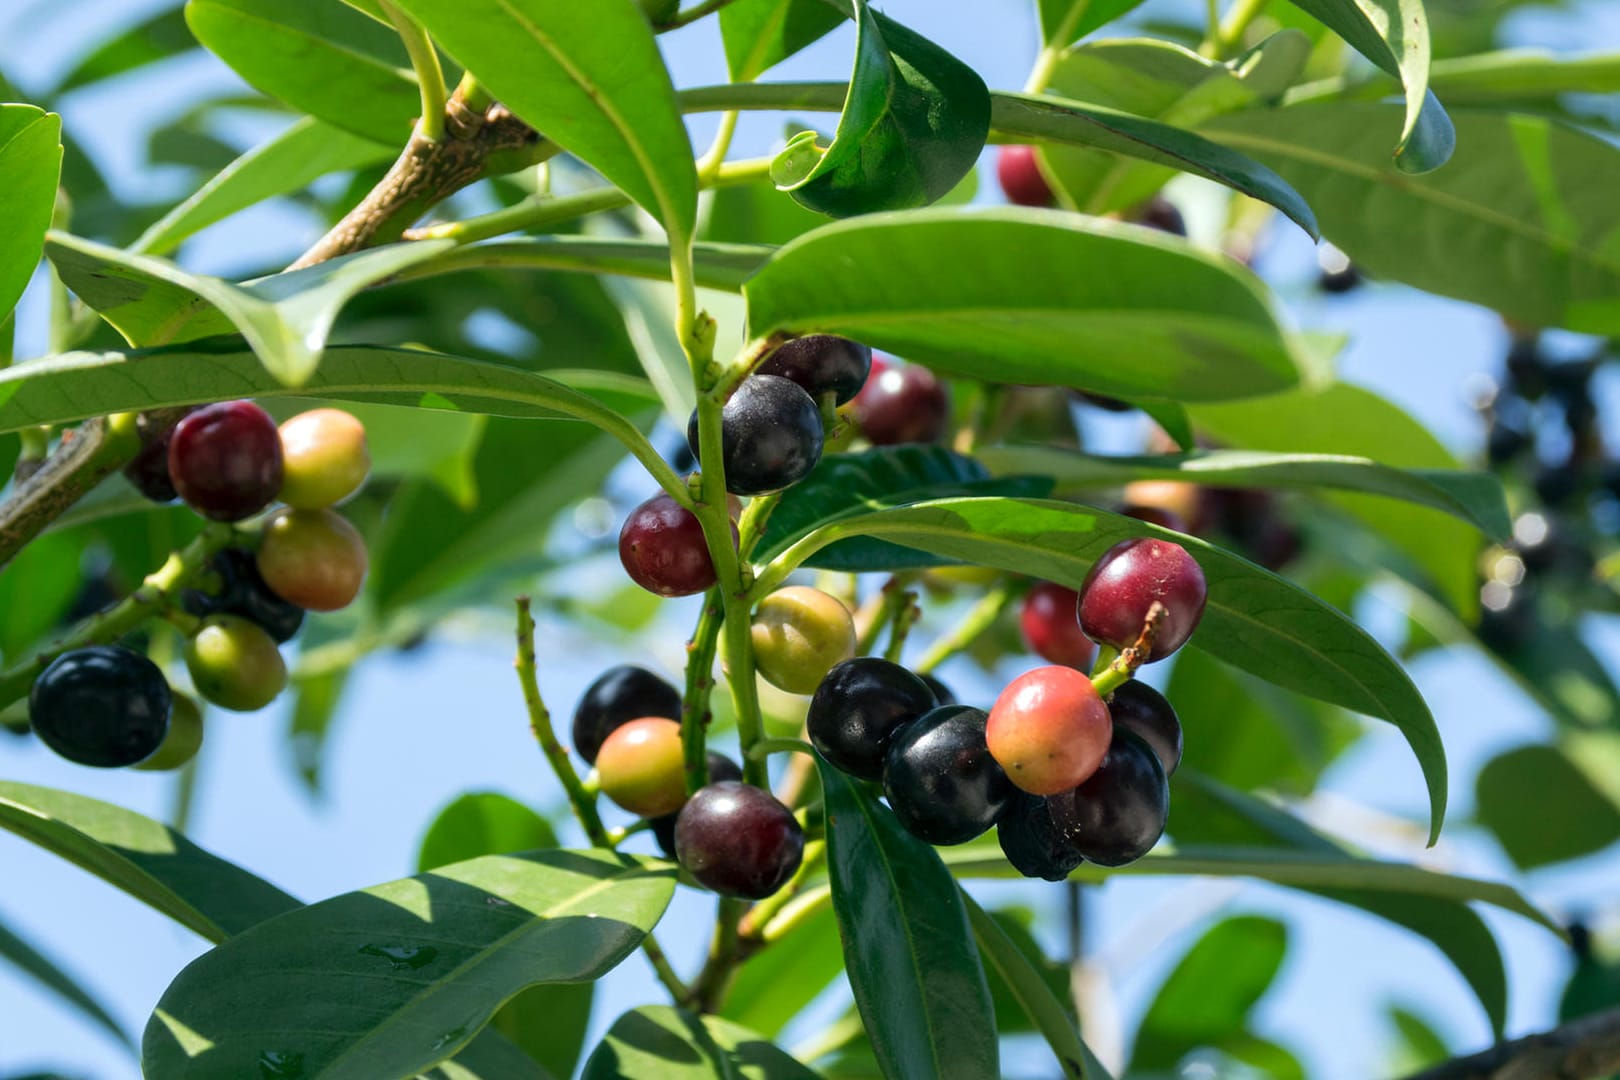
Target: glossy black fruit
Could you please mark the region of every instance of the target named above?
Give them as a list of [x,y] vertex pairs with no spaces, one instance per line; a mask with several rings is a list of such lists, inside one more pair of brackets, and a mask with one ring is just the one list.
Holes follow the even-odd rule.
[[[732,494],[752,496],[778,492],[802,480],[820,460],[824,441],[824,430],[818,405],[799,384],[776,375],[756,375],[744,381],[722,410],[722,442],[727,490]],[[701,464],[697,417],[694,411],[688,426],[688,445]]]
[[212,593],[188,589],[182,596],[182,605],[187,612],[200,617],[215,615],[236,615],[257,624],[279,644],[289,640],[300,630],[305,614],[304,609],[281,598],[270,589],[259,573],[254,554],[243,549],[227,548],[215,554],[209,562],[209,569],[220,579],[220,589]]
[[572,724],[572,739],[575,752],[588,763],[594,764],[602,743],[612,731],[632,720],[645,717],[660,717],[677,721],[681,718],[682,698],[676,688],[652,672],[634,665],[618,665],[604,672],[586,689],[574,712]]
[[810,335],[789,341],[774,352],[756,369],[756,374],[783,377],[799,385],[818,401],[823,394],[832,393],[838,406],[845,404],[859,392],[871,369],[872,353],[871,348],[846,338],[830,335]]
[[1169,792],[1165,772],[1156,755],[1146,742],[1122,727],[1116,729],[1114,739],[1101,765],[1089,780],[1072,791],[1049,797],[1051,819],[1066,840],[1087,861],[1110,867],[1123,866],[1138,859],[1154,846],[1166,827],[1169,809]]
[[136,764],[153,754],[162,744],[170,722],[172,702],[171,690],[158,667],[142,654],[117,646],[99,645],[70,650],[55,659],[33,684],[29,704],[32,727],[43,742],[59,755],[78,764],[100,767],[122,767]]
[[896,732],[938,705],[937,698],[921,678],[895,663],[876,657],[858,657],[834,666],[816,689],[808,708],[806,724],[810,740],[825,759],[844,772],[863,779],[878,780],[883,774],[885,753]]
[[936,846],[964,843],[988,830],[1016,790],[988,750],[985,738],[987,713],[969,706],[955,705],[935,708],[902,729],[891,741],[885,760],[882,784],[890,805],[905,829]]
[[708,785],[693,795],[679,813],[675,829],[675,843],[678,861],[700,884],[722,895],[757,900],[775,894],[792,876],[802,861],[804,833],[789,809],[766,790],[731,780]]
[[1063,880],[1085,861],[1065,838],[1052,819],[1048,798],[1017,790],[997,820],[998,841],[1009,863],[1024,876],[1052,881]]
[[925,673],[918,676],[933,694],[935,701],[938,705],[953,705],[958,703],[957,697],[949,687],[934,675]]
[[[675,828],[679,815],[678,811],[652,819],[651,830],[662,853],[669,859],[676,859]],[[707,755],[708,771],[710,784],[728,781],[742,781],[743,774],[740,766],[730,758],[722,754],[711,751]]]
[[1116,730],[1122,727],[1136,735],[1149,745],[1159,759],[1167,778],[1175,773],[1183,754],[1183,731],[1175,710],[1164,696],[1150,686],[1133,679],[1119,686],[1106,701]]
[[1498,420],[1490,425],[1487,434],[1487,458],[1491,465],[1499,466],[1508,464],[1531,450],[1534,444],[1533,438],[1529,433],[1514,425]]

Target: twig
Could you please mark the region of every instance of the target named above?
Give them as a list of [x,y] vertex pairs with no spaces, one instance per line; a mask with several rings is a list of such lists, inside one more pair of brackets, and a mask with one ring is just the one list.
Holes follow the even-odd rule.
[[919,674],[931,673],[938,665],[969,646],[994,623],[1019,591],[1011,581],[997,585],[966,613],[956,627],[936,640],[913,668]]
[[1482,1053],[1456,1058],[1410,1076],[1406,1080],[1593,1080],[1620,1072],[1620,1007],[1578,1018],[1551,1030],[1500,1043]]
[[911,629],[921,617],[922,611],[917,602],[917,593],[912,590],[905,590],[900,593],[900,602],[891,621],[892,628],[883,657],[890,662],[898,664],[901,660],[905,644]]
[[1168,609],[1162,602],[1154,601],[1150,606],[1142,629],[1136,641],[1130,646],[1123,650],[1097,674],[1093,676],[1093,682],[1099,696],[1106,698],[1121,685],[1132,678],[1137,670],[1150,657],[1155,637],[1169,613]]
[[564,789],[577,819],[594,846],[611,849],[612,844],[598,814],[594,801],[584,787],[565,749],[556,738],[550,715],[541,697],[538,682],[534,637],[535,625],[529,596],[521,596],[516,599],[517,617],[517,654],[514,664],[522,688],[531,728],[542,750]]
[[682,736],[688,793],[694,793],[708,783],[706,743],[706,732],[710,719],[710,700],[714,686],[713,669],[719,634],[724,615],[722,600],[718,588],[711,588],[705,595],[699,618],[687,646],[686,685],[682,703]]

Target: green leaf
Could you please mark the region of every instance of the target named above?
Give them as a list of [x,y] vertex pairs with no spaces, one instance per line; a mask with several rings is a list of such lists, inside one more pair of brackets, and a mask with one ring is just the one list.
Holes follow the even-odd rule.
[[750,82],[773,66],[821,38],[845,20],[844,14],[821,0],[734,0],[719,11],[719,22],[730,76],[733,82]]
[[15,782],[0,781],[0,827],[81,867],[211,941],[219,942],[264,920],[297,908],[298,901],[274,886],[200,848],[175,831],[131,811],[79,795]]
[[[165,991],[142,1040],[144,1073],[175,1078],[254,1075],[269,1056],[312,1080],[414,1075],[453,1055],[482,1027],[500,1004],[527,985],[596,979],[622,961],[660,918],[674,890],[673,870],[622,856],[594,851],[549,851],[520,856],[487,856],[323,901],[256,925],[188,965]],[[243,986],[251,986],[252,1008],[244,1008]]]
[[133,1042],[101,1004],[44,955],[0,922],[0,961],[8,962],[25,975],[69,1004],[120,1042],[133,1048]]
[[25,651],[58,626],[85,584],[83,560],[86,545],[84,536],[52,531],[35,538],[0,570],[0,653],[10,664],[23,659]]
[[868,8],[865,0],[853,0],[858,35],[854,69],[837,132],[830,146],[819,147],[813,130],[792,139],[771,165],[772,179],[805,207],[836,217],[930,205],[950,192],[975,166],[989,130],[990,102],[984,82],[973,70],[926,39]]
[[1620,92],[1620,54],[1565,56],[1534,49],[1512,49],[1438,61],[1431,67],[1430,87],[1454,105],[1515,105],[1546,104],[1565,94],[1609,94]]
[[738,971],[727,992],[720,1016],[773,1039],[802,1011],[844,972],[836,914],[829,904],[795,925],[788,935],[748,960]]
[[758,338],[774,330],[841,333],[949,373],[1000,382],[1068,386],[1126,398],[1218,400],[1281,390],[1299,381],[1296,360],[1257,279],[1221,259],[1144,228],[1057,212],[1000,209],[983,212],[923,210],[869,216],[820,228],[781,248],[745,287],[751,333]]
[[594,168],[662,222],[680,244],[689,239],[695,222],[697,185],[690,141],[675,102],[673,87],[649,25],[635,0],[597,0],[583,5],[571,0],[399,0],[399,6],[419,20],[437,41],[513,113]]
[[1438,835],[1446,804],[1446,762],[1432,714],[1406,673],[1371,636],[1345,615],[1290,582],[1206,542],[1103,511],[1067,503],[1013,498],[969,498],[942,500],[845,519],[824,529],[823,542],[855,536],[873,536],[944,555],[1079,588],[1095,559],[1118,541],[1135,536],[1154,536],[1176,541],[1198,560],[1208,583],[1208,602],[1194,643],[1221,659],[1280,686],[1387,721],[1401,730],[1424,772],[1431,809],[1431,839]]
[[816,1074],[755,1032],[719,1017],[698,1015],[668,1006],[643,1006],[618,1017],[585,1064],[581,1080],[813,1080]]
[[1062,49],[1094,30],[1104,26],[1142,4],[1143,0],[1036,0],[1043,42],[1049,48]]
[[485,417],[447,412],[426,413],[422,410],[348,402],[343,408],[363,422],[372,461],[373,478],[429,479],[461,508],[477,503],[476,459],[488,425]]
[[1485,764],[1476,777],[1476,813],[1518,868],[1528,870],[1584,856],[1604,849],[1620,838],[1620,807],[1604,792],[1596,787],[1583,768],[1557,747],[1534,743],[1506,751]]
[[402,146],[420,109],[419,91],[397,34],[339,3],[288,4],[273,0],[187,0],[186,20],[198,40],[239,74],[250,85],[298,110],[362,138]]
[[1430,45],[1427,15],[1422,0],[1291,0],[1298,7],[1311,14],[1384,71],[1401,79],[1407,98],[1394,161],[1404,173],[1425,173],[1447,163],[1458,140],[1451,121],[1438,101],[1429,90]]
[[6,223],[0,238],[0,321],[7,317],[23,293],[39,262],[44,238],[52,218],[63,155],[60,117],[29,104],[0,104],[0,220]]
[[1405,1075],[1438,1065],[1455,1055],[1430,1021],[1412,1009],[1396,1004],[1387,1007],[1387,1016],[1398,1037],[1396,1060],[1391,1064],[1395,1075]]
[[825,217],[801,206],[789,195],[765,184],[741,184],[714,189],[711,193],[708,214],[699,233],[706,239],[723,242],[762,242],[779,246],[827,223]]
[[1620,261],[1609,239],[1620,225],[1620,206],[1585,180],[1620,170],[1620,150],[1600,139],[1545,118],[1480,110],[1458,111],[1459,150],[1454,167],[1417,179],[1388,168],[1377,147],[1399,117],[1395,105],[1333,103],[1225,116],[1205,124],[1205,133],[1267,161],[1307,197],[1322,219],[1324,233],[1372,275],[1490,307],[1522,322],[1606,335],[1620,332]]
[[999,1074],[994,1015],[985,977],[958,888],[932,848],[904,831],[893,815],[846,775],[822,763],[820,773],[825,793],[830,880],[850,984],[877,1058],[889,1080],[976,1080]]
[[298,120],[282,132],[237,158],[143,233],[130,248],[134,253],[156,255],[169,254],[185,240],[208,226],[267,199],[300,191],[325,174],[358,169],[393,159],[397,150],[311,117]]
[[187,27],[182,8],[165,6],[143,20],[117,32],[100,43],[60,76],[49,96],[53,99],[72,90],[93,84],[152,64],[196,47],[196,42]]

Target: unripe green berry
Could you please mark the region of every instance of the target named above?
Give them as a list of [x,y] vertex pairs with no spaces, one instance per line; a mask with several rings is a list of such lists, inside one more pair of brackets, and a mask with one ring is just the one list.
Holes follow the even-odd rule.
[[279,500],[297,509],[318,509],[337,505],[353,495],[365,481],[371,465],[364,426],[351,414],[335,408],[320,408],[300,414],[284,422],[279,429],[285,466]]
[[664,718],[649,717],[633,720],[614,730],[603,742],[595,761],[602,793],[625,810],[650,819],[677,811],[686,801],[684,762],[680,723]]
[[817,589],[794,585],[772,593],[761,602],[755,614],[750,633],[759,673],[775,686],[792,693],[811,694],[833,666],[854,656],[856,633],[852,617],[841,601]]
[[170,724],[162,742],[152,756],[134,767],[144,771],[168,771],[180,768],[194,758],[201,746],[204,735],[203,719],[199,706],[188,696],[177,692],[172,694],[172,706]]
[[272,516],[264,526],[256,562],[261,576],[272,591],[290,603],[314,611],[334,611],[347,606],[359,593],[369,564],[363,538],[345,519],[330,510],[283,510]]
[[209,618],[186,646],[185,660],[197,692],[206,700],[227,709],[246,712],[263,708],[276,698],[287,685],[287,670],[275,642],[261,627],[241,617],[224,615]]

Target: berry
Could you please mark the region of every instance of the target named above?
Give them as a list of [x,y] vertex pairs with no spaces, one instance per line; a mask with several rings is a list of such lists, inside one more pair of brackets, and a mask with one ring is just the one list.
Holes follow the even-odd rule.
[[1489,427],[1487,433],[1487,459],[1492,466],[1502,466],[1510,463],[1531,450],[1534,444],[1534,439],[1530,434],[1518,427],[1497,419]]
[[986,747],[986,712],[967,706],[957,705],[935,708],[904,728],[893,739],[884,758],[883,787],[892,809],[906,830],[933,845],[963,844],[989,829],[1015,789]]
[[173,433],[172,428],[160,436],[145,443],[142,448],[123,470],[124,475],[131,485],[146,498],[157,503],[170,503],[179,496],[169,470],[169,448]]
[[[820,460],[825,435],[818,405],[796,382],[774,375],[756,375],[744,381],[722,410],[722,443],[727,492],[750,497],[778,492],[804,479]],[[694,410],[688,426],[688,445],[701,464],[697,415]]]
[[265,583],[281,598],[306,610],[333,611],[348,606],[360,592],[368,567],[367,551],[361,535],[346,520],[331,510],[301,510],[283,509],[269,519],[264,526],[255,564]]
[[854,656],[856,633],[852,616],[840,601],[819,589],[795,585],[773,592],[758,605],[751,627],[753,649],[760,674],[772,684],[793,694],[812,694],[833,666]]
[[38,737],[57,754],[77,764],[100,767],[121,767],[135,764],[151,756],[161,746],[170,722],[172,694],[159,668],[147,657],[121,646],[99,645],[70,650],[57,657],[33,683],[29,701],[31,724]]
[[686,794],[681,725],[675,721],[659,717],[647,717],[633,720],[615,729],[602,743],[596,762],[602,792],[621,808],[644,817],[655,817],[677,811],[686,799]]
[[890,742],[898,730],[936,707],[937,701],[923,680],[905,668],[879,657],[862,657],[842,662],[831,669],[814,693],[807,712],[806,727],[810,741],[830,764],[860,779],[877,780],[883,776],[884,759]]
[[1549,382],[1546,367],[1546,360],[1541,351],[1539,337],[1516,337],[1512,341],[1504,363],[1509,383],[1514,393],[1529,401],[1539,400],[1545,393]]
[[259,626],[238,616],[216,615],[207,619],[200,630],[185,646],[185,660],[198,694],[211,703],[233,711],[250,712],[264,707],[274,700],[287,686],[287,669],[273,639]]
[[868,377],[872,362],[871,348],[848,339],[832,335],[810,335],[788,341],[768,357],[756,370],[756,374],[783,377],[799,385],[818,402],[824,394],[834,394],[836,405],[846,404],[859,392]]
[[1581,491],[1583,480],[1580,469],[1571,461],[1560,464],[1540,466],[1533,478],[1532,485],[1541,501],[1549,507],[1560,508],[1573,503]]
[[985,735],[988,749],[1015,786],[1031,794],[1048,795],[1073,789],[1091,776],[1108,750],[1113,728],[1108,710],[1089,677],[1071,667],[1057,666],[1034,669],[1014,680],[1001,692],[989,714]]
[[594,764],[603,741],[615,730],[631,720],[644,717],[660,717],[678,721],[682,710],[682,696],[672,685],[646,669],[631,665],[620,665],[607,670],[586,689],[574,712],[572,724],[572,739],[575,752],[588,763]]
[[1185,238],[1188,234],[1184,217],[1176,206],[1162,195],[1157,195],[1136,208],[1130,215],[1130,220],[1147,227]]
[[272,418],[262,408],[250,401],[233,401],[204,406],[180,420],[170,437],[168,467],[178,494],[193,509],[209,519],[237,522],[262,510],[277,498],[283,478],[283,459],[280,438]]
[[767,791],[735,781],[722,781],[706,786],[692,796],[680,812],[675,825],[675,843],[678,861],[700,884],[722,895],[753,900],[763,899],[777,892],[796,872],[802,859],[804,839],[801,827],[788,808]]
[[621,529],[618,546],[621,562],[628,575],[640,586],[660,596],[675,597],[700,593],[715,584],[716,575],[701,525],[696,515],[682,507],[666,494],[661,492],[632,510]]
[[937,705],[952,705],[958,703],[958,699],[946,684],[931,674],[920,674],[919,677],[932,693]]
[[134,767],[143,771],[170,771],[180,768],[192,760],[200,749],[204,735],[203,719],[199,706],[187,695],[175,693],[172,697],[171,717],[167,732],[157,750],[149,757]]
[[216,593],[188,590],[182,594],[182,605],[187,612],[200,617],[218,614],[238,615],[258,625],[278,644],[289,640],[300,630],[305,614],[304,609],[283,599],[271,590],[260,575],[254,553],[243,549],[227,548],[216,553],[210,560],[208,568],[220,578],[220,587]]
[[1167,778],[1175,773],[1183,753],[1183,734],[1181,725],[1174,709],[1166,698],[1152,687],[1133,679],[1116,688],[1106,702],[1116,730],[1122,728],[1141,738],[1156,754]]
[[997,156],[997,174],[1000,185],[1009,202],[1018,205],[1036,207],[1051,207],[1056,200],[1045,178],[1039,169],[1034,147],[1025,145],[1010,145],[1002,147]]
[[1052,819],[1049,799],[1018,790],[1011,798],[997,821],[998,841],[1009,863],[1024,876],[1052,881],[1062,881],[1085,861],[1065,838]]
[[1020,617],[1020,626],[1025,643],[1032,652],[1051,663],[1088,671],[1096,655],[1095,645],[1081,630],[1078,615],[1079,594],[1074,590],[1053,583],[1043,582],[1033,587],[1024,599]]
[[[654,818],[651,822],[651,829],[662,853],[671,860],[677,859],[676,850],[675,830],[679,815],[679,811]],[[729,757],[710,750],[707,755],[709,784],[727,781],[742,781],[743,775],[741,767]]]
[[1123,866],[1145,855],[1161,837],[1168,819],[1169,795],[1165,772],[1149,745],[1127,730],[1118,728],[1105,758],[1091,778],[1075,790],[1048,797],[1052,820],[1069,844],[1088,861],[1107,867]]
[[320,408],[297,415],[283,423],[279,430],[284,460],[284,469],[280,500],[296,509],[318,509],[337,505],[353,495],[365,481],[371,465],[364,425],[351,414],[335,408]]
[[1180,545],[1145,537],[1117,543],[1101,556],[1090,571],[1080,591],[1079,620],[1086,634],[1093,640],[1122,650],[1132,646],[1144,631],[1153,603],[1162,604],[1167,611],[1155,634],[1147,661],[1159,660],[1175,652],[1195,630],[1206,603],[1206,582],[1199,564]]
[[874,358],[868,380],[850,404],[851,414],[863,434],[875,446],[938,442],[945,433],[950,416],[950,403],[945,388],[931,371],[918,365],[896,365]]

